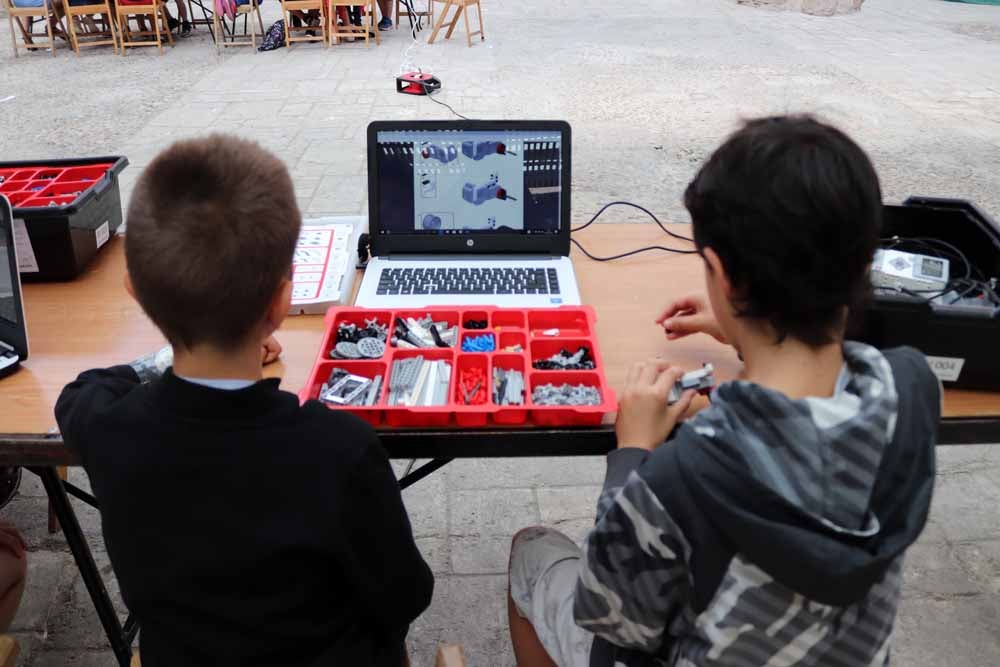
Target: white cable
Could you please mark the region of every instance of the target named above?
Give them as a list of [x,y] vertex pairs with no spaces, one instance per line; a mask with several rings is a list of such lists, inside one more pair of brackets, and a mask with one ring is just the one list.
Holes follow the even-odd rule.
[[[407,10],[411,14],[410,19],[412,22],[411,30],[412,40],[404,52],[403,57],[403,61],[400,67],[400,74],[404,74],[412,71],[421,71],[414,65],[410,59],[411,52],[417,45],[419,40],[417,39],[418,30],[422,28],[421,17],[411,15],[416,12],[413,4],[413,0],[404,0]],[[428,5],[434,0],[428,0]]]

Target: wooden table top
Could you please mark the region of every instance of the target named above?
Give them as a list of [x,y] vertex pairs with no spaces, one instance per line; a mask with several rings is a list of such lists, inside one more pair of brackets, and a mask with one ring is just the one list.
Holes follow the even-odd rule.
[[[165,341],[124,288],[125,263],[123,238],[113,238],[81,277],[71,282],[24,285],[24,299],[30,339],[30,356],[21,369],[0,382],[0,434],[46,434],[56,427],[52,409],[62,388],[83,370],[123,363],[160,348]],[[717,379],[733,378],[741,365],[732,350],[703,335],[669,343],[653,319],[672,298],[705,289],[700,257],[650,252],[604,264],[590,260],[574,249],[573,258],[584,302],[597,309],[597,332],[609,383],[619,391],[631,361],[659,355],[690,370],[706,362],[715,364]],[[304,385],[320,344],[323,316],[289,316],[277,335],[285,350],[281,361],[266,368],[265,375],[282,377],[282,388],[296,393]],[[592,226],[575,237],[592,253],[606,256],[653,244],[687,248],[691,245],[667,237],[653,224],[607,224]],[[945,392],[945,417],[1000,417],[1000,394],[949,390]],[[675,225],[678,232],[688,234],[689,226]]]

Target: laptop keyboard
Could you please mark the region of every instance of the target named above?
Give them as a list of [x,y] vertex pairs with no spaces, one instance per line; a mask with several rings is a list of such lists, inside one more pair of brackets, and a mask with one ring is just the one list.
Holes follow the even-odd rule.
[[380,272],[377,295],[480,295],[509,294],[513,295],[560,294],[556,268],[385,268]]

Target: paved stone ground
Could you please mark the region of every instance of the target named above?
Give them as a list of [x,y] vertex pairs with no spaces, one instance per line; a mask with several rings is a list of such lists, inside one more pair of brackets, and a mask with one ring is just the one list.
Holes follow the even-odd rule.
[[[485,0],[487,41],[467,50],[462,41],[412,47],[407,32],[388,33],[382,46],[297,47],[259,55],[237,48],[218,58],[204,31],[161,56],[140,51],[121,58],[99,49],[78,59],[62,48],[55,59],[40,53],[13,59],[6,22],[0,25],[0,101],[1,116],[0,159],[122,153],[133,162],[122,178],[126,197],[142,166],[173,139],[219,129],[255,138],[285,158],[295,178],[301,207],[309,214],[365,211],[364,127],[371,119],[448,118],[450,112],[430,101],[394,94],[391,80],[404,64],[432,71],[445,81],[441,98],[469,117],[564,117],[574,124],[574,209],[578,223],[605,201],[623,197],[648,206],[670,220],[685,220],[679,193],[709,150],[743,117],[785,111],[810,110],[845,127],[870,151],[882,176],[887,199],[895,202],[915,193],[968,197],[1000,216],[1000,8],[924,0],[869,0],[860,14],[839,18],[817,18],[739,6],[735,0],[642,0],[614,5],[594,0]],[[503,607],[508,538],[523,525],[541,522],[557,525],[580,539],[588,528],[604,470],[601,459],[457,462],[405,492],[416,535],[438,577],[434,605],[412,628],[411,645],[417,665],[427,665],[437,641],[462,641],[473,665],[512,665]],[[897,626],[897,665],[1000,665],[1000,447],[939,449],[940,473],[932,520],[908,561],[903,605]],[[44,493],[28,473],[18,498],[3,512],[24,530],[31,546],[29,588],[14,628],[26,650],[21,665],[111,665],[100,628],[61,536],[46,534]],[[79,507],[80,517],[101,565],[112,582],[95,511]],[[265,25],[277,17],[277,5],[265,2]],[[640,221],[626,212],[608,220]]]

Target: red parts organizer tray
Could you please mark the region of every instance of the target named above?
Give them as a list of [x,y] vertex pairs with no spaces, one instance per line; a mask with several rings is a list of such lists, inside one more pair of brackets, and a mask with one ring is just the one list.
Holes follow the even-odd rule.
[[[501,425],[566,426],[592,426],[600,424],[604,416],[617,410],[615,395],[607,384],[594,326],[596,319],[593,309],[586,307],[564,307],[553,309],[508,309],[492,307],[438,307],[413,310],[401,310],[354,308],[332,308],[326,314],[323,340],[307,384],[298,395],[302,402],[317,398],[332,369],[338,367],[356,375],[373,378],[381,374],[383,381],[381,391],[373,407],[328,405],[329,409],[347,410],[376,426],[409,427],[441,427],[453,425],[469,428]],[[400,348],[387,344],[381,359],[335,359],[330,357],[340,324],[365,325],[365,320],[374,318],[389,326],[390,336],[397,316],[420,318],[430,314],[433,319],[459,325],[459,340],[454,348]],[[390,376],[394,361],[420,355],[429,360],[445,359],[452,367],[447,404],[438,406],[388,406]],[[599,391],[601,403],[597,405],[567,406],[535,405],[532,400],[533,388],[547,383],[591,386]],[[493,368],[520,371],[525,379],[524,405],[498,405],[493,401]],[[532,361],[548,358],[564,347],[574,353],[580,345],[588,346],[595,366],[594,370],[535,370]],[[463,402],[460,378],[463,370],[483,373],[487,398],[484,403],[467,405]],[[462,352],[462,338],[492,334],[496,341],[495,352]],[[464,326],[469,320],[488,321],[487,329],[471,329]],[[501,351],[516,344],[524,349],[520,352]]]
[[83,270],[96,253],[121,225],[123,219],[118,175],[128,164],[126,157],[110,156],[26,162],[0,162],[0,193],[10,199],[15,219],[22,221],[32,250],[30,257],[19,257],[23,282],[73,279]]

